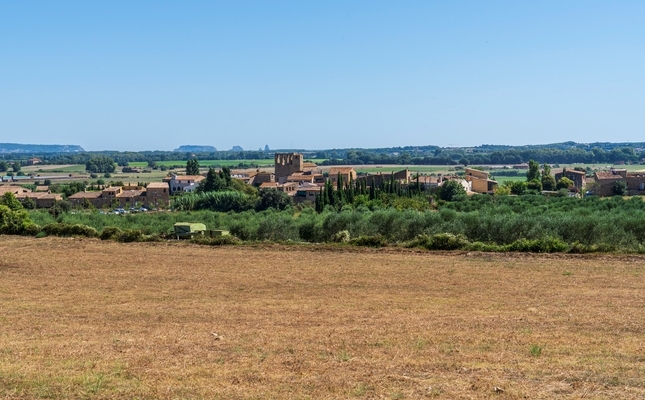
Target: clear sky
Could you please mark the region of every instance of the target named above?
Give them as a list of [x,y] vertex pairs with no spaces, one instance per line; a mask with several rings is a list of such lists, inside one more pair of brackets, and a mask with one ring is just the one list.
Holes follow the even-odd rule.
[[260,147],[309,149],[419,145],[529,144],[568,141],[645,141],[645,1],[372,1],[110,1],[0,1],[0,142],[79,144],[87,150],[171,150],[182,144],[214,145],[222,151],[237,145],[253,150]]

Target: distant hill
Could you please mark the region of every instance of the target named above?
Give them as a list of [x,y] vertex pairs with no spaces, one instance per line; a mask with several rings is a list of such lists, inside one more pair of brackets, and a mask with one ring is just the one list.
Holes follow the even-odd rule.
[[178,152],[203,152],[201,153],[210,152],[216,152],[217,150],[214,146],[194,145],[183,145],[173,151]]
[[27,154],[36,153],[40,154],[45,153],[76,153],[85,151],[81,146],[75,145],[45,145],[27,144],[5,143],[0,143],[0,154],[5,154],[9,153],[14,154]]
[[230,151],[241,152],[245,150],[240,146],[237,146],[237,144],[235,147],[234,145]]

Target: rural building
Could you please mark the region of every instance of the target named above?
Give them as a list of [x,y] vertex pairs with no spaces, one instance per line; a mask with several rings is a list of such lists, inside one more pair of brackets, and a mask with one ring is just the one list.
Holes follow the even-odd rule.
[[290,175],[286,178],[286,182],[296,182],[301,184],[306,183],[324,183],[325,181],[324,175],[319,173],[315,173],[311,170],[306,171],[294,173],[295,174]]
[[53,206],[55,202],[63,200],[61,194],[57,194],[46,192],[32,192],[30,193],[21,193],[16,195],[16,197],[19,201],[24,202],[28,198],[34,201],[36,208],[49,208]]
[[304,168],[304,162],[303,155],[298,153],[276,153],[274,156],[275,176],[275,180],[281,183],[286,182],[286,178],[291,175],[298,172],[303,172]]
[[611,169],[610,171],[596,172],[595,175],[596,181],[598,185],[598,194],[602,196],[609,196],[614,195],[613,186],[616,181],[623,181],[626,185],[628,195],[645,195],[645,173],[636,172],[632,173],[628,173],[626,169]]
[[477,193],[492,193],[496,190],[497,186],[497,182],[493,180],[489,179],[489,173],[487,172],[471,168],[465,168],[465,178],[467,182],[469,182],[471,191]]
[[161,182],[147,184],[147,187],[139,186],[107,187],[101,191],[79,192],[72,195],[67,199],[75,206],[80,207],[84,205],[86,200],[95,207],[100,208],[113,206],[128,207],[134,207],[141,206],[152,207],[167,206],[169,202],[169,188],[168,184]]
[[626,181],[627,172],[628,171],[624,170],[613,169],[609,171],[595,172],[595,178],[598,185],[598,195],[605,196],[610,196],[614,194],[612,187],[616,181]]
[[30,189],[24,188],[20,186],[10,185],[0,185],[0,196],[4,195],[5,193],[9,192],[15,195],[21,194],[24,193],[30,193],[31,191]]
[[23,161],[23,165],[28,166],[34,165],[42,163],[42,160],[38,158],[30,158],[30,159]]
[[[399,183],[406,184],[411,182],[410,173],[408,169],[407,169],[396,172],[388,173],[381,173],[369,175],[365,175],[354,178],[357,180],[366,180],[366,186],[370,186],[381,187],[384,183],[391,182],[393,178],[394,181]],[[332,178],[331,171],[330,172],[330,178]]]
[[256,175],[259,173],[259,170],[254,171],[238,170],[235,170],[231,171],[231,177],[235,179],[241,180],[244,183],[249,185],[253,185],[255,180]]
[[260,186],[264,183],[275,182],[275,174],[268,172],[257,172],[253,180],[253,185],[256,186]]
[[343,181],[347,183],[351,180],[356,180],[357,176],[356,171],[351,167],[332,167],[329,171],[328,177],[333,183],[337,182],[339,176],[342,177]]
[[276,189],[289,195],[295,195],[295,193],[298,188],[298,184],[294,182],[281,183],[277,182],[265,182],[260,185],[259,189]]
[[299,187],[296,192],[294,196],[294,202],[299,203],[307,201],[315,202],[316,198],[320,193],[322,187],[314,186],[309,186],[305,187]]
[[0,185],[0,196],[1,196],[8,192],[14,194],[17,200],[22,202],[28,198],[29,198],[35,202],[37,208],[50,208],[57,201],[61,201],[63,197],[59,194],[53,194],[48,191],[46,192],[33,192],[29,189],[18,186],[10,185]]
[[[432,189],[437,187],[441,185],[443,178],[442,176],[432,177],[434,176],[423,175],[419,175],[418,180],[419,180],[419,184],[425,189]],[[412,179],[412,184],[416,184],[416,179]]]
[[168,184],[163,182],[153,182],[148,184],[145,188],[145,196],[146,198],[145,205],[152,207],[165,206],[169,205],[169,198],[170,192]]
[[191,192],[195,190],[199,185],[199,184],[205,177],[201,175],[179,175],[173,174],[168,181],[170,189],[170,193],[183,192]]
[[586,172],[582,171],[572,170],[568,170],[564,169],[553,174],[557,183],[560,179],[564,176],[573,181],[576,188],[581,189],[585,186],[586,182]]
[[472,192],[472,182],[464,179],[456,178],[446,178],[438,185],[441,186],[446,182],[450,180],[455,181],[462,185],[462,186],[466,192]]
[[68,200],[73,206],[80,207],[84,206],[85,200],[86,200],[92,205],[97,208],[107,207],[112,204],[104,198],[102,198],[102,192],[96,191],[91,191],[89,192],[78,192],[68,197]]

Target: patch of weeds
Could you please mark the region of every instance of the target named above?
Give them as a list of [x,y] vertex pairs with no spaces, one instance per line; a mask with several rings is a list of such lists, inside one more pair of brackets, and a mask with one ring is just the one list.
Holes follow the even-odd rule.
[[612,376],[611,378],[607,380],[605,384],[608,386],[616,387],[621,385],[618,377],[616,376]]
[[420,235],[406,245],[408,247],[413,248],[418,247],[430,250],[454,250],[463,249],[467,247],[469,243],[467,239],[462,235],[456,235],[449,233],[441,233],[430,236],[425,234]]
[[455,348],[453,344],[449,343],[442,343],[444,344],[440,344],[438,348],[439,352],[449,355],[455,352]]
[[37,233],[35,237],[36,238],[43,238],[48,236],[46,232],[42,231],[38,233]]
[[97,394],[103,386],[105,375],[103,374],[94,374],[94,375],[86,377],[84,381],[84,384],[87,392],[91,394]]
[[350,243],[355,246],[372,247],[386,247],[388,244],[386,240],[380,235],[376,235],[374,236],[361,236],[357,238],[351,240]]
[[391,399],[395,400],[399,400],[405,398],[404,394],[401,392],[400,392],[396,391],[398,392],[393,392],[391,395]]
[[343,362],[346,362],[352,359],[350,355],[346,350],[343,350],[339,353],[338,358],[339,360]]
[[438,397],[442,395],[444,391],[443,388],[439,387],[433,387],[431,388],[430,389],[430,396],[434,397]]
[[530,350],[530,354],[534,357],[540,357],[542,353],[543,349],[543,347],[538,345],[531,345],[529,349]]
[[219,236],[211,238],[207,237],[202,237],[198,236],[191,239],[190,242],[196,244],[212,246],[235,245],[241,244],[243,242],[238,238],[231,235],[226,235],[224,236]]
[[563,276],[570,276],[571,274],[571,272],[569,271],[564,271],[563,274]]
[[363,383],[359,383],[353,390],[352,392],[353,396],[358,397],[365,395],[370,389],[367,385]]
[[267,357],[267,353],[265,352],[260,352],[256,354],[256,358],[257,358],[259,362],[263,362],[265,361]]
[[420,350],[424,349],[427,345],[427,341],[423,340],[417,340],[415,343],[415,345],[416,349]]
[[491,351],[493,347],[492,344],[487,342],[488,343],[483,343],[480,347],[481,351],[485,352],[489,352]]

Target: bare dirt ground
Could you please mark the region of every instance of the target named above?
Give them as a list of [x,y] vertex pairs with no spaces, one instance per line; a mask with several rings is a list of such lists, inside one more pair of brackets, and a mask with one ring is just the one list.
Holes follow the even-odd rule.
[[84,239],[38,238],[0,237],[0,398],[99,398],[232,399],[243,398],[334,399],[345,398],[645,398],[645,259],[636,257],[545,256],[438,253],[323,248],[313,251],[304,246],[224,247],[217,248],[180,244],[123,244]]

